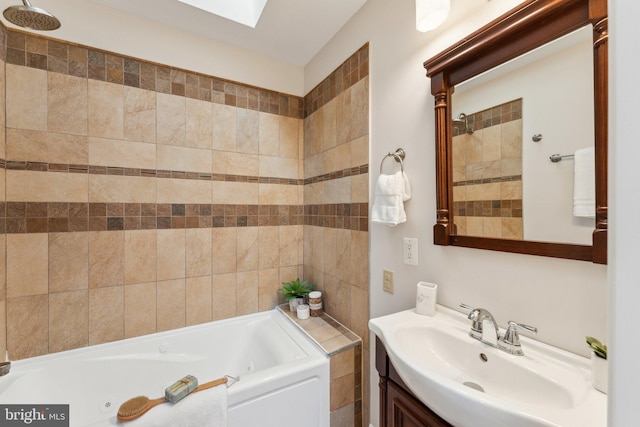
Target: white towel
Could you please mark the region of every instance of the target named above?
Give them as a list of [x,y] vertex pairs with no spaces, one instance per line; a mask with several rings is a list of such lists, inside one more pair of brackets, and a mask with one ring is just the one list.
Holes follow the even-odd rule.
[[224,384],[199,392],[190,394],[175,404],[167,403],[156,406],[135,420],[118,424],[123,426],[134,427],[227,427],[227,388]]
[[404,202],[411,198],[411,191],[408,179],[404,172],[399,171],[392,175],[381,174],[378,179],[376,185],[373,208],[372,209],[372,221],[389,225],[390,226],[395,226],[400,223],[406,222],[406,214],[404,208]]
[[595,170],[594,147],[582,149],[576,151],[574,157],[574,190],[573,215],[577,217],[595,217]]

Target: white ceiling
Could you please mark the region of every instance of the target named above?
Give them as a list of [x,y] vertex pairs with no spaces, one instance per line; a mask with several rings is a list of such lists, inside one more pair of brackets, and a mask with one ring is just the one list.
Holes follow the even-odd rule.
[[[114,8],[126,13],[245,49],[297,66],[305,66],[315,55],[335,34],[364,4],[367,0],[269,0],[255,29],[228,20],[174,0],[86,0],[95,3]],[[34,6],[39,6],[38,0],[31,0]],[[43,3],[40,7],[47,9]]]

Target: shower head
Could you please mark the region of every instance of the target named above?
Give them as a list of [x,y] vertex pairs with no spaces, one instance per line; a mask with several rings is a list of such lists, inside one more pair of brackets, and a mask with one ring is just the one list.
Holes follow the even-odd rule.
[[473,134],[473,129],[469,126],[468,121],[467,115],[464,113],[460,113],[457,119],[454,119],[452,122],[453,127],[459,129],[463,132],[468,134],[469,135]]
[[58,29],[61,25],[60,21],[50,13],[43,9],[32,6],[28,0],[23,0],[23,5],[11,6],[4,10],[3,15],[10,22],[19,26],[35,30],[46,31]]

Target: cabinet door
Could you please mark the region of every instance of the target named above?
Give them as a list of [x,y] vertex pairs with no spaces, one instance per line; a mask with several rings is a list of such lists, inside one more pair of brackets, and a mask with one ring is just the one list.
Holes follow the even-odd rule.
[[392,381],[388,381],[387,396],[387,427],[452,427],[430,410],[421,402],[417,400],[406,392]]

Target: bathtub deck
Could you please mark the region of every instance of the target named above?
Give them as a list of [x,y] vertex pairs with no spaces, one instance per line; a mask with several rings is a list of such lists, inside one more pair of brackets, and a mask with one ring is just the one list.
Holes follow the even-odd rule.
[[361,338],[327,314],[323,313],[321,317],[312,317],[302,320],[298,319],[296,314],[291,312],[287,303],[277,306],[277,310],[283,313],[290,318],[299,329],[306,335],[323,351],[329,356],[333,356],[344,351],[362,344]]

